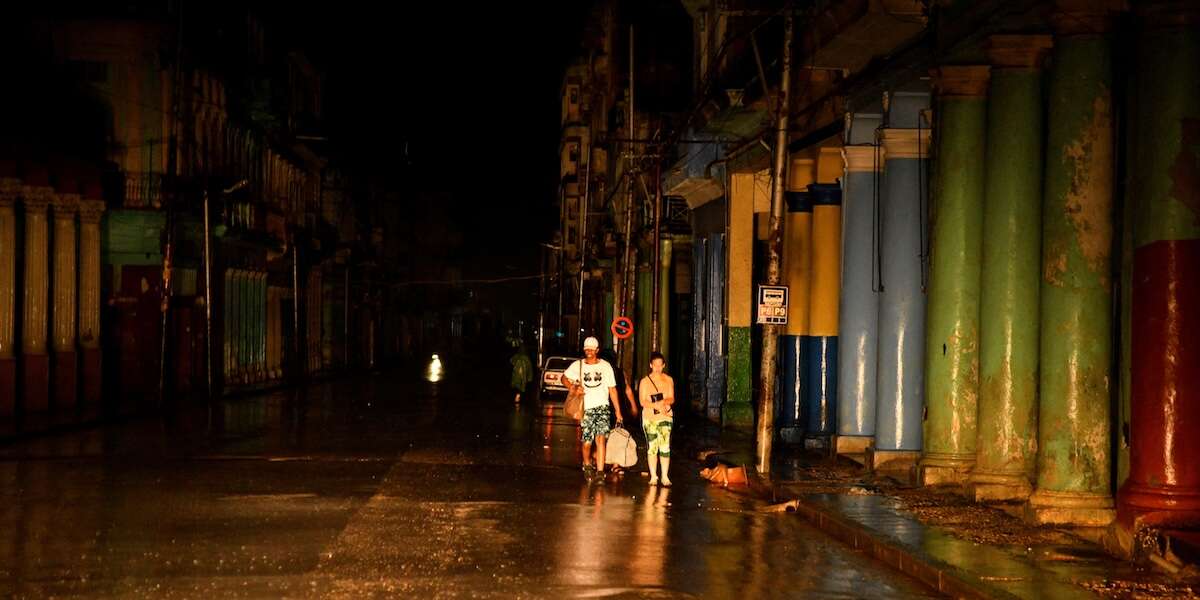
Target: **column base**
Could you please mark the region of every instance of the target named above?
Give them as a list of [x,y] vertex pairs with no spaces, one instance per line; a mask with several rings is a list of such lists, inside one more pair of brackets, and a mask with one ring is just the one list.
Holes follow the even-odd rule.
[[967,479],[964,489],[967,496],[977,502],[1025,501],[1032,494],[1033,488],[1027,476],[1019,473],[999,473],[973,472]]
[[918,466],[918,480],[920,485],[925,486],[948,485],[961,485],[966,482],[975,463],[975,454],[927,453],[922,458]]
[[791,445],[799,445],[805,443],[804,429],[800,427],[781,427],[779,430],[779,438],[784,444]]
[[722,412],[720,407],[716,406],[708,406],[706,410],[706,415],[708,420],[713,423],[720,424],[722,423]]
[[1025,519],[1032,523],[1042,525],[1060,525],[1084,527],[1104,527],[1109,525],[1115,517],[1114,503],[1112,497],[1105,494],[1043,490],[1039,489],[1031,495],[1025,509]]
[[102,356],[100,348],[84,348],[82,352],[81,373],[82,384],[81,388],[82,392],[81,399],[82,403],[90,405],[100,405],[102,398]]
[[23,354],[22,359],[22,372],[23,388],[22,409],[27,414],[47,411],[49,407],[49,354]]
[[836,435],[833,442],[835,450],[838,455],[851,454],[865,454],[868,448],[872,447],[874,440],[874,436]]
[[829,434],[809,434],[804,436],[803,443],[805,450],[811,450],[818,451],[824,454],[830,454],[832,447],[832,436]]
[[916,465],[921,456],[921,452],[898,450],[881,450],[874,448],[867,451],[867,467],[873,471],[900,472],[910,472]]
[[53,356],[53,387],[54,401],[53,406],[57,409],[72,409],[76,407],[78,395],[78,355],[74,352],[56,352]]
[[736,428],[752,428],[754,425],[754,413],[753,408],[749,402],[727,402],[722,409],[722,422],[724,426]]
[[1178,527],[1200,527],[1200,489],[1177,486],[1150,486],[1127,481],[1118,493],[1118,519],[1127,526]]
[[12,358],[4,358],[0,360],[0,418],[9,417],[14,416],[16,408],[16,390],[17,376],[16,359]]

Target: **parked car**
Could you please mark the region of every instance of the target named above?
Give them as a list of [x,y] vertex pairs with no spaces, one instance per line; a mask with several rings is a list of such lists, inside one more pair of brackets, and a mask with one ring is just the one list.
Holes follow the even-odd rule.
[[546,358],[541,370],[539,393],[542,401],[551,400],[562,400],[568,391],[566,387],[562,385],[561,378],[563,373],[576,359],[571,357],[551,356]]

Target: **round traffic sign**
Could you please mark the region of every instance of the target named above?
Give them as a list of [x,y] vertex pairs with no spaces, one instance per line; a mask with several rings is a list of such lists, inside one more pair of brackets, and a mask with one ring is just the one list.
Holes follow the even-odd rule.
[[634,331],[633,321],[628,317],[621,316],[614,318],[610,328],[615,337],[619,339],[626,339],[633,335]]

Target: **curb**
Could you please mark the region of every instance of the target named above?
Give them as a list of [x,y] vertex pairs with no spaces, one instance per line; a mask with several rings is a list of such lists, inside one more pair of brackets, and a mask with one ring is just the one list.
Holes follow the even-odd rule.
[[[872,557],[896,571],[912,577],[938,592],[951,597],[987,600],[996,599],[1016,599],[1015,595],[994,588],[968,572],[896,543],[853,521],[839,516],[817,507],[799,498],[794,498],[772,506],[775,511],[795,512],[817,529],[851,547]],[[750,479],[749,492],[771,502],[778,502],[778,489],[755,474]]]

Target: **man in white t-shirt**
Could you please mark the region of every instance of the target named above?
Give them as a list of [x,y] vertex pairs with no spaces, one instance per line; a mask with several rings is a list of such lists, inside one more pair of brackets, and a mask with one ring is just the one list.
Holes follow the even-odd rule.
[[[582,454],[583,470],[589,478],[597,475],[604,478],[606,437],[610,429],[610,416],[615,413],[617,424],[623,423],[616,387],[616,380],[612,365],[598,357],[599,343],[595,337],[587,337],[583,344],[585,359],[574,361],[563,373],[562,380],[564,386],[571,388],[576,385],[582,385],[584,392],[584,412],[581,424]],[[591,463],[593,444],[595,448],[595,464]]]

